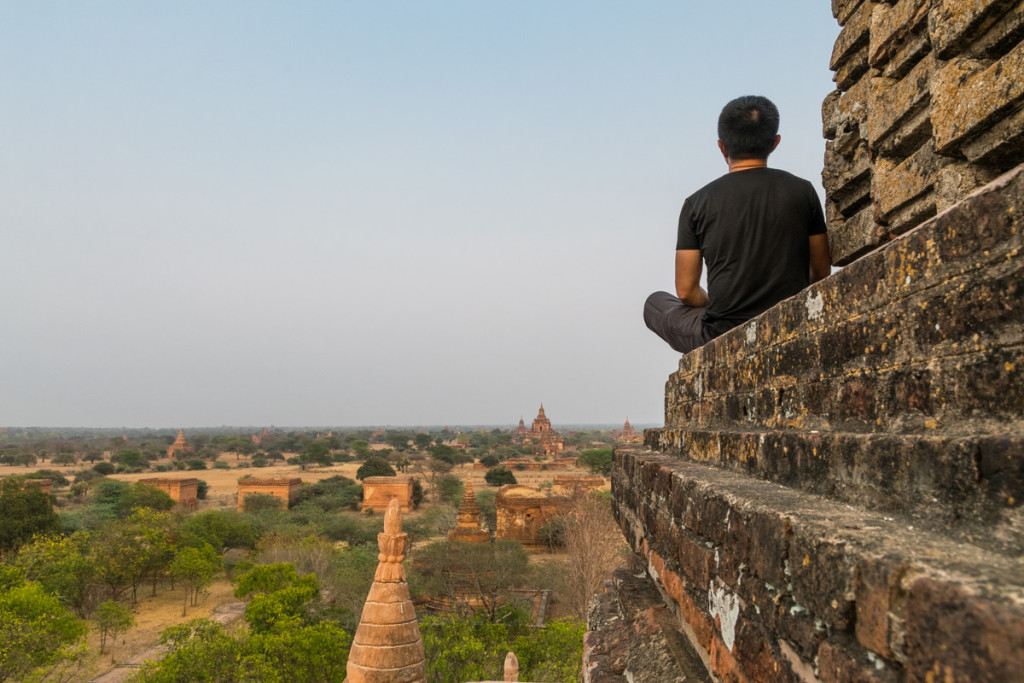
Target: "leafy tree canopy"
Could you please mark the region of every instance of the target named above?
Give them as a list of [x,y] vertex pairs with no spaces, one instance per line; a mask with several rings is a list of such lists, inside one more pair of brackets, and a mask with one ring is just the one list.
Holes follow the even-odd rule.
[[359,468],[356,473],[356,479],[361,480],[371,476],[396,476],[396,472],[387,461],[377,456],[372,456],[365,461]]
[[578,460],[579,464],[588,467],[593,473],[605,476],[610,476],[612,465],[612,449],[589,449],[581,452]]
[[41,585],[35,582],[18,581],[15,572],[4,571],[0,589],[0,682],[25,680],[32,674],[41,675],[76,654],[72,648],[86,633],[86,626],[66,610],[55,597],[47,593]]
[[52,508],[50,496],[43,492],[38,485],[26,484],[22,479],[9,477],[0,481],[0,552],[16,549],[35,534],[43,534],[60,530],[61,525],[59,516]]
[[503,486],[509,484],[518,484],[513,472],[503,465],[499,465],[488,470],[485,476],[486,483],[491,486]]

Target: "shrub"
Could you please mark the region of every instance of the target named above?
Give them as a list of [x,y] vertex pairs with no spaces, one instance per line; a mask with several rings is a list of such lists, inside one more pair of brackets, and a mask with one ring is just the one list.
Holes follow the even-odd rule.
[[438,494],[438,498],[445,503],[452,505],[458,505],[463,495],[464,486],[460,478],[454,475],[446,474],[438,479],[435,484]]
[[68,486],[71,482],[61,473],[55,470],[45,469],[41,469],[26,476],[27,479],[50,479],[53,486],[58,488]]
[[424,496],[424,490],[422,484],[418,478],[412,478],[412,496],[411,501],[414,509],[418,508],[422,501]]
[[216,460],[213,465],[214,469],[223,470],[231,469],[229,463],[224,461]]
[[492,454],[487,454],[480,458],[480,463],[488,467],[493,467],[497,465],[500,461],[498,457]]
[[589,449],[581,452],[577,462],[581,465],[588,467],[593,473],[605,476],[610,476],[612,465],[612,449]]
[[189,470],[203,470],[207,469],[206,463],[203,459],[199,458],[191,458],[186,461],[188,471]]
[[207,497],[209,489],[208,483],[204,480],[198,480],[197,485],[197,499],[201,500],[205,500]]
[[253,494],[247,494],[244,499],[243,506],[243,510],[248,513],[257,512],[264,510],[280,510],[284,508],[283,501],[279,498],[269,494],[255,493]]
[[517,484],[517,481],[513,473],[506,466],[500,465],[488,470],[485,476],[486,483],[491,486],[501,486],[509,484]]
[[361,480],[370,476],[396,476],[395,470],[382,458],[378,456],[371,456],[358,468],[356,475],[356,479]]
[[113,474],[116,470],[115,466],[108,462],[99,462],[93,466],[93,470],[100,474],[104,475],[108,475]]

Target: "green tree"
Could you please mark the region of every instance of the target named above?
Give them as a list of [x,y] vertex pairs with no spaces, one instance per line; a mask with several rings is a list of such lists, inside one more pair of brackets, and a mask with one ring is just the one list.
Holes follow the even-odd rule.
[[[267,667],[261,662],[248,662],[244,664],[242,660],[243,641],[230,636],[221,624],[204,619],[195,619],[187,623],[176,625],[164,630],[161,635],[161,643],[168,646],[169,650],[165,657],[158,661],[147,664],[134,680],[138,683],[224,683],[234,681],[255,681],[261,679],[276,682],[282,679],[265,675]],[[248,672],[243,668],[246,664],[250,667]]]
[[603,476],[610,476],[612,465],[612,449],[589,449],[581,452],[578,458],[578,463],[589,468],[594,473]]
[[499,458],[495,455],[491,454],[487,454],[480,458],[479,462],[488,468],[496,466],[500,462]]
[[43,534],[59,530],[61,526],[60,519],[52,507],[51,498],[36,485],[27,484],[19,478],[8,477],[0,481],[0,553],[16,549],[35,534]]
[[97,463],[93,466],[93,470],[98,473],[102,475],[106,475],[113,474],[116,470],[115,466],[109,462],[102,461]]
[[486,483],[491,486],[502,486],[510,484],[518,484],[513,472],[503,465],[499,465],[488,470],[485,476]]
[[364,460],[370,456],[372,452],[367,441],[362,439],[358,439],[351,442],[350,447],[357,459]]
[[209,585],[215,573],[220,567],[220,557],[209,544],[204,544],[203,548],[186,547],[178,551],[170,565],[170,575],[185,587],[185,595],[183,603],[183,616],[187,615],[187,607],[190,601],[193,605],[197,604],[199,591]]
[[97,567],[90,553],[93,536],[91,532],[79,531],[69,536],[47,535],[34,537],[31,543],[23,545],[15,559],[15,564],[21,569],[28,580],[37,581],[50,594],[58,597],[63,605],[71,608],[81,618],[90,617],[97,600],[95,585],[97,578]]
[[41,678],[56,668],[79,659],[83,649],[75,647],[87,630],[84,624],[67,611],[54,596],[50,595],[36,582],[24,582],[14,568],[0,566],[0,682],[25,680],[31,677]]
[[425,616],[419,621],[426,657],[426,678],[429,683],[461,683],[468,680],[501,680],[504,657],[509,650],[515,653],[520,665],[521,680],[574,682],[579,680],[585,623],[574,620],[551,620],[542,628],[533,628],[528,614],[519,610],[505,610],[495,623],[481,613],[464,616],[457,615]]
[[111,462],[116,464],[127,471],[140,471],[148,466],[148,462],[141,451],[133,449],[121,449],[111,457]]
[[435,485],[439,499],[447,504],[457,506],[460,502],[464,492],[464,485],[461,479],[454,475],[446,474],[437,479]]
[[455,456],[457,452],[454,448],[440,443],[430,447],[429,451],[432,458],[438,460],[454,465],[456,464]]
[[77,456],[72,452],[63,452],[56,455],[52,458],[52,463],[56,465],[67,466],[73,465],[77,463]]
[[321,466],[326,466],[332,463],[329,446],[321,440],[316,440],[309,443],[305,448],[300,458],[301,468],[305,470],[306,465],[310,463],[315,463]]
[[414,477],[411,481],[412,485],[412,493],[411,502],[414,509],[418,509],[424,497],[424,491],[423,486],[419,479]]
[[104,652],[108,638],[115,640],[118,635],[127,631],[135,624],[135,618],[131,608],[119,602],[110,600],[102,602],[96,611],[96,620],[100,633],[100,654]]
[[432,441],[431,436],[425,433],[417,433],[414,438],[415,445],[418,449],[423,450],[427,449],[430,445]]
[[189,516],[181,526],[179,532],[183,540],[182,545],[201,547],[203,542],[209,543],[212,547],[222,550],[238,547],[255,548],[256,536],[252,519],[248,516],[231,509],[205,511]]
[[359,481],[370,476],[396,476],[395,470],[382,458],[376,456],[372,456],[365,461],[358,469],[356,473],[356,477]]

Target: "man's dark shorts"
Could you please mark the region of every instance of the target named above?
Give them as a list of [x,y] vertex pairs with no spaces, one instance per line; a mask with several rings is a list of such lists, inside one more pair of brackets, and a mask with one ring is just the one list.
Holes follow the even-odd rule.
[[647,299],[644,308],[644,318],[646,326],[667,342],[675,350],[681,353],[687,353],[705,344],[714,337],[704,330],[703,317],[706,307],[689,307],[677,297],[664,291],[652,293]]

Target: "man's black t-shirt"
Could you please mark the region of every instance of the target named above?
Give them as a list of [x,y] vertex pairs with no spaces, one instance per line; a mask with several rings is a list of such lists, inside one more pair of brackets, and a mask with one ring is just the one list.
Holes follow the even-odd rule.
[[810,182],[778,169],[755,168],[726,174],[702,188],[685,200],[679,219],[677,250],[700,249],[708,270],[708,305],[704,317],[704,328],[715,337],[759,314],[809,285],[809,235],[825,233],[825,223],[818,197]]

